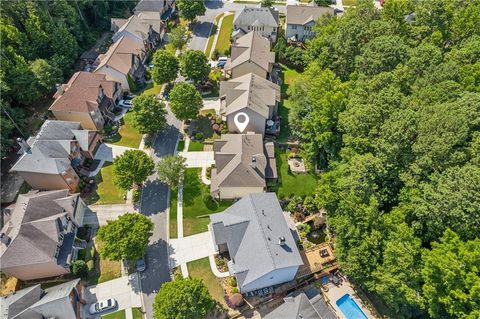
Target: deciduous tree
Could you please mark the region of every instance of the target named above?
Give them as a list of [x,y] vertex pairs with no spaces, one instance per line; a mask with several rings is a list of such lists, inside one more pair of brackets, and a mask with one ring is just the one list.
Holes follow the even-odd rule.
[[152,134],[156,132],[164,129],[167,123],[166,118],[167,113],[164,104],[157,99],[155,95],[151,95],[143,93],[139,96],[135,97],[132,102],[133,104],[133,122],[134,126],[140,133],[145,134]]
[[176,26],[168,35],[169,43],[171,43],[175,49],[180,49],[187,43],[188,39],[188,34],[186,29],[182,26]]
[[123,189],[128,190],[132,188],[134,184],[137,185],[141,185],[146,180],[149,175],[151,175],[154,168],[154,162],[146,153],[140,150],[127,150],[121,155],[115,158],[113,162],[113,180],[114,184]]
[[208,60],[206,56],[202,51],[196,50],[189,50],[181,57],[180,62],[180,73],[185,77],[196,82],[200,81],[207,78],[210,72],[210,67],[208,64]]
[[169,95],[170,105],[172,111],[178,119],[183,120],[192,119],[197,117],[199,111],[203,105],[203,101],[201,96],[197,89],[193,85],[183,82],[181,82],[174,86]]
[[187,166],[185,164],[186,159],[180,156],[166,155],[158,162],[157,167],[157,172],[159,180],[163,182],[169,186],[173,188],[177,187],[181,178],[182,178]]
[[171,53],[165,50],[157,50],[154,54],[152,63],[153,62],[154,66],[152,72],[152,77],[155,83],[162,84],[170,82],[177,78],[179,68],[179,64],[177,58]]
[[190,21],[194,21],[198,15],[199,16],[204,15],[206,10],[204,2],[204,0],[195,1],[187,0],[177,0],[176,2],[176,6],[177,8],[180,12],[180,16]]

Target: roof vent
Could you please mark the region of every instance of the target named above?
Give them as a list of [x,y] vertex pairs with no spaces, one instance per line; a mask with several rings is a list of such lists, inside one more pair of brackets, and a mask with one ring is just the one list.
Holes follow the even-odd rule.
[[286,244],[286,240],[284,236],[280,236],[282,237],[279,237],[279,245],[284,246]]
[[10,238],[7,234],[3,233],[1,233],[0,236],[0,242],[8,246],[10,242],[11,239]]
[[31,152],[30,151],[31,147],[30,146],[23,138],[17,138],[17,142],[20,146],[23,153]]
[[251,165],[252,168],[255,169],[256,169],[257,165],[256,161],[256,157],[254,156],[252,156]]

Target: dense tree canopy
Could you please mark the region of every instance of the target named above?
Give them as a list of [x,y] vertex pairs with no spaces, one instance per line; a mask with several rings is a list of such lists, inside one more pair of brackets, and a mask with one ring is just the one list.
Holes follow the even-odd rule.
[[178,59],[171,53],[166,50],[158,50],[154,53],[152,61],[154,65],[152,72],[152,77],[155,83],[162,84],[173,81],[177,78],[179,67]]
[[159,101],[155,95],[147,94],[143,93],[133,99],[133,123],[135,127],[140,133],[145,134],[151,134],[155,133],[164,129],[167,123],[166,118],[167,112],[163,103]]
[[148,245],[149,239],[153,232],[153,222],[147,217],[140,213],[127,213],[122,215],[113,221],[107,221],[107,225],[101,226],[98,230],[97,235],[98,239],[102,242],[102,246],[99,252],[102,256],[112,260],[119,260],[124,259],[133,261],[141,258],[145,253],[145,249]]
[[178,9],[180,12],[180,16],[190,21],[191,21],[195,20],[197,16],[199,16],[204,15],[206,10],[204,2],[204,0],[193,1],[189,0],[176,0],[176,5]]
[[315,198],[319,207],[324,207],[328,213],[327,221],[335,239],[335,253],[343,270],[362,288],[375,295],[387,315],[397,318],[477,318],[480,312],[478,279],[478,242],[480,234],[480,26],[480,2],[453,2],[446,0],[409,1],[397,0],[386,1],[383,10],[376,10],[370,0],[358,0],[356,8],[350,8],[341,18],[325,16],[317,21],[316,36],[309,41],[303,57],[307,66],[304,72],[289,89],[286,104],[289,110],[289,124],[301,143],[301,150],[308,161],[326,169],[321,174]]
[[181,178],[182,178],[184,173],[186,169],[186,164],[185,166],[186,159],[180,156],[166,155],[158,162],[157,167],[157,172],[159,180],[171,187],[177,187]]
[[201,96],[197,89],[192,85],[185,82],[180,82],[174,86],[170,93],[169,97],[170,101],[170,106],[172,111],[178,119],[183,120],[192,119],[196,118],[200,110],[203,105],[203,101]]
[[210,67],[208,63],[208,59],[203,51],[195,50],[189,50],[181,57],[180,62],[180,73],[188,79],[198,82],[207,78],[210,72]]
[[129,190],[135,185],[141,185],[146,180],[149,175],[151,175],[155,165],[153,161],[144,151],[138,150],[127,150],[121,155],[115,158],[113,162],[113,183],[124,190]]
[[183,278],[178,276],[172,281],[164,283],[155,298],[153,306],[154,316],[157,319],[178,319],[182,318],[197,319],[202,319],[206,318],[208,313],[214,308],[215,303],[203,281],[197,278]]

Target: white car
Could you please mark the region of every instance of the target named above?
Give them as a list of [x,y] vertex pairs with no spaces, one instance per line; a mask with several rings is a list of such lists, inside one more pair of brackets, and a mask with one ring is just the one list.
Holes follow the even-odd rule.
[[126,108],[131,108],[133,107],[132,100],[120,100],[118,105],[121,107]]
[[110,298],[109,299],[103,300],[96,303],[90,305],[89,312],[91,314],[97,314],[103,312],[107,310],[114,309],[117,305],[116,299]]

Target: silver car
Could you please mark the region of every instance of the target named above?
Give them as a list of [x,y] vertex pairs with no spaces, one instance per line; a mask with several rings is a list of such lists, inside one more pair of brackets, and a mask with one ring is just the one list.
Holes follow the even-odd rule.
[[90,305],[89,312],[91,315],[96,314],[109,310],[114,309],[117,305],[116,299],[110,298],[109,299],[103,300],[96,303]]

